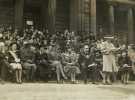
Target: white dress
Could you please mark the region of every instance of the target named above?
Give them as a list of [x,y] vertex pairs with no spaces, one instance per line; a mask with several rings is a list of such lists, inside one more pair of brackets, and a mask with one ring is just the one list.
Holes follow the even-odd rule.
[[113,52],[109,52],[109,51],[114,50],[116,49],[112,43],[105,42],[101,45],[103,46],[103,51],[104,49],[105,53],[103,53],[103,71],[106,72],[117,72],[118,70],[118,66],[117,68],[115,54]]

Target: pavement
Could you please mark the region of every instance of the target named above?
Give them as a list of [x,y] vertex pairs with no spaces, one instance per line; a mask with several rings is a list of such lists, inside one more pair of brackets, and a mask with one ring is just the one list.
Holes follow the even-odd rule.
[[65,84],[47,83],[24,83],[20,85],[19,84],[7,83],[3,85],[1,83],[0,88],[0,100],[135,100],[135,82],[133,82],[128,85],[116,84],[110,85],[106,85],[98,84],[100,85],[86,84]]

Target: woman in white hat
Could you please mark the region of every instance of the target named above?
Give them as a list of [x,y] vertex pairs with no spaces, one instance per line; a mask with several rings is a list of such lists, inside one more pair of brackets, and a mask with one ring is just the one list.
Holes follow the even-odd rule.
[[117,50],[111,41],[112,41],[113,37],[105,37],[106,41],[104,42],[103,43],[102,51],[103,55],[103,74],[104,72],[103,83],[106,84],[111,84],[111,78],[110,80],[112,73],[119,71],[118,70],[118,69],[116,65],[115,52]]

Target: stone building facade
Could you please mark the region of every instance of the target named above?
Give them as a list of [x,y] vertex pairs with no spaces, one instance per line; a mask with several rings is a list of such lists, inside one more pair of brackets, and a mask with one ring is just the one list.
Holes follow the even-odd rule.
[[127,38],[128,42],[128,43],[132,44],[135,43],[135,19],[134,21],[135,13],[135,0],[0,0],[0,24],[10,24],[14,25],[14,27],[18,29],[22,29],[27,26],[26,25],[26,21],[30,21],[29,20],[34,22],[34,26],[40,28],[45,28],[49,29],[50,32],[53,33],[57,31],[62,31],[62,32],[66,29],[68,29],[72,31],[82,32],[83,34],[87,33],[85,32],[92,33],[97,36],[100,35],[108,34],[112,35],[116,34],[120,36],[122,38]]

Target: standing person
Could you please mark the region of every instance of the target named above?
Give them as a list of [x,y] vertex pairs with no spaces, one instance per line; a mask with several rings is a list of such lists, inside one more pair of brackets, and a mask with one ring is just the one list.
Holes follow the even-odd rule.
[[11,50],[9,50],[8,61],[11,67],[10,69],[15,72],[15,78],[17,83],[22,83],[22,67],[20,61],[19,54],[18,53],[20,52],[18,52],[16,43],[12,43],[14,44],[11,44]]
[[84,45],[83,50],[80,55],[78,61],[80,66],[82,77],[84,81],[85,84],[89,83],[88,82],[88,67],[91,63],[90,49],[88,45]]
[[117,73],[118,69],[116,65],[115,55],[114,51],[115,53],[116,49],[111,41],[112,41],[113,37],[105,37],[105,39],[107,39],[104,43],[103,41],[103,45],[101,46],[103,46],[102,50],[103,56],[103,74],[104,72],[103,83],[106,84],[111,84],[111,77],[112,73],[115,73],[113,72]]
[[63,60],[62,58],[62,63],[64,66],[65,71],[64,69],[65,73],[66,71],[67,76],[69,76],[71,80],[71,81],[73,84],[78,82],[76,80],[76,75],[81,73],[80,72],[80,71],[78,67],[78,54],[75,53],[71,47],[68,47],[66,52],[65,53],[64,52],[62,56]]
[[121,82],[124,84],[128,84],[129,79],[130,77],[130,73],[132,68],[131,65],[132,67],[132,62],[130,58],[126,52],[123,52],[121,56],[120,58],[119,56],[118,63],[120,67],[121,77]]

